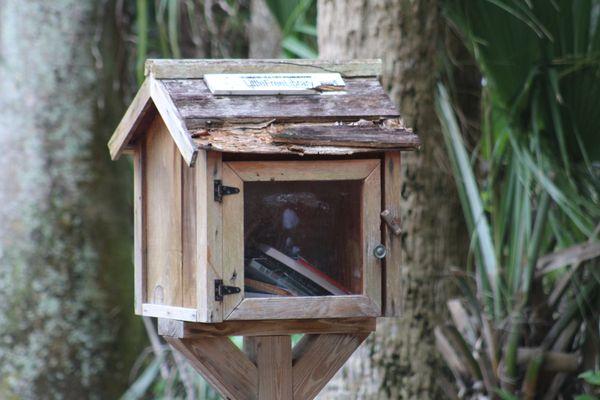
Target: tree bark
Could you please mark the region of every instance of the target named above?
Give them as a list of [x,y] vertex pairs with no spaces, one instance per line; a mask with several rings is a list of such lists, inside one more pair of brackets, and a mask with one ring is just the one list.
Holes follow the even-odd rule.
[[384,319],[379,322],[377,332],[353,357],[335,379],[320,395],[321,399],[357,398],[364,399],[425,399],[442,397],[436,385],[436,378],[441,372],[441,363],[434,346],[433,329],[445,311],[445,301],[447,296],[445,271],[451,266],[464,264],[468,243],[461,211],[434,108],[434,92],[438,69],[436,55],[441,39],[443,23],[436,0],[351,0],[318,0],[318,25],[320,57],[334,59],[383,58],[383,84],[399,108],[405,122],[420,134],[423,144],[420,152],[403,155],[402,213],[403,229],[403,317],[399,319]]
[[277,22],[268,7],[265,0],[251,0],[250,13],[250,23],[248,31],[249,43],[249,58],[278,58],[282,55],[281,45],[282,35],[281,30]]
[[[106,22],[115,23],[115,13],[109,14],[100,25],[98,11],[114,10],[114,2],[83,0],[31,1],[3,0],[0,4],[0,131],[0,271],[0,398],[47,399],[114,398],[121,392],[134,356],[139,350],[140,324],[132,322],[131,287],[131,242],[130,213],[124,205],[131,203],[127,162],[110,165],[105,145],[123,109],[113,78],[121,73],[116,67],[122,57]],[[110,348],[118,349],[120,362],[110,355]]]

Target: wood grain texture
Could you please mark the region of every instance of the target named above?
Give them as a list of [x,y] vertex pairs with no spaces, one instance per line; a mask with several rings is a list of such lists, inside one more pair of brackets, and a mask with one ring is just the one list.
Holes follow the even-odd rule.
[[150,75],[158,79],[198,79],[209,73],[283,73],[302,72],[306,73],[315,72],[338,72],[344,77],[356,77],[377,76],[381,75],[381,60],[377,59],[352,60],[348,61],[334,61],[310,59],[285,60],[277,59],[212,59],[208,60],[194,59],[181,60],[157,59],[148,59],[145,65],[145,74]]
[[379,306],[368,297],[360,295],[343,295],[345,296],[301,297],[246,298],[228,315],[227,320],[252,320],[275,319],[303,319],[326,318],[374,317],[380,316]]
[[132,139],[140,126],[145,116],[150,109],[152,105],[150,98],[150,79],[146,79],[142,84],[136,95],[126,111],[123,117],[115,130],[108,143],[108,146],[111,157],[114,160],[118,159]]
[[[222,170],[222,179],[223,185],[237,187],[240,193],[223,197],[222,208],[222,213],[223,247],[222,258],[223,284],[238,287],[241,289],[240,293],[224,296],[222,303],[223,319],[227,319],[227,317],[238,305],[242,301],[244,294],[244,223],[244,187],[242,179],[230,168],[229,163],[223,163]],[[211,197],[210,201],[214,201]]]
[[366,160],[304,161],[244,161],[228,162],[227,165],[244,181],[300,181],[304,180],[317,181],[329,180],[333,181],[338,180],[357,180],[364,179],[370,175],[379,165],[380,161],[375,159],[364,159]]
[[214,180],[222,178],[222,167],[221,154],[212,152],[199,151],[198,162],[195,168],[199,169],[197,176],[197,187],[202,189],[197,191],[198,217],[197,223],[199,228],[198,245],[198,263],[200,270],[198,277],[198,304],[199,322],[219,322],[223,320],[222,303],[215,301],[215,293],[214,280],[223,278],[222,257],[223,240],[222,223],[222,204],[213,200]]
[[160,335],[191,339],[197,339],[207,336],[242,336],[246,337],[278,335],[287,335],[305,333],[311,334],[330,333],[366,333],[375,331],[376,325],[376,318],[339,318],[335,319],[274,320],[242,321],[228,321],[214,324],[196,323],[180,321],[160,320],[159,329]]
[[188,166],[193,166],[197,155],[197,149],[187,129],[180,112],[175,105],[171,97],[162,82],[154,79],[149,79],[150,93],[152,100],[169,131],[181,154]]
[[291,126],[277,133],[272,134],[274,143],[297,144],[311,146],[333,146],[364,147],[380,149],[388,148],[401,149],[411,149],[418,148],[420,144],[420,140],[418,136],[406,129],[394,129],[384,128],[377,126],[355,126],[345,125],[323,126],[315,125],[317,126]]
[[380,216],[381,210],[381,172],[379,159],[377,164],[368,177],[364,180],[362,194],[362,200],[363,208],[361,213],[363,219],[362,223],[363,231],[363,265],[364,277],[363,286],[364,294],[370,297],[377,306],[380,312],[381,308],[381,289],[382,283],[381,278],[382,262],[374,256],[373,251],[376,246],[381,243],[381,220]]
[[182,228],[182,221],[181,156],[161,118],[155,118],[146,136],[145,173],[145,205],[147,249],[147,290],[149,303],[173,306],[182,306],[182,246],[181,240]]
[[188,359],[193,367],[225,398],[236,400],[256,400],[258,396],[258,373],[257,368],[227,337],[211,338],[204,338],[200,340],[179,339],[165,338],[170,345]]
[[147,287],[146,252],[146,232],[145,223],[146,221],[144,207],[145,202],[143,198],[145,177],[144,179],[144,147],[142,142],[136,146],[133,156],[133,167],[134,189],[133,199],[134,213],[134,310],[137,315],[142,315],[142,304],[147,301]]
[[[387,249],[387,255],[384,261],[384,266],[382,278],[383,286],[383,294],[382,315],[386,317],[401,317],[403,293],[401,271],[402,236],[394,233],[387,224],[384,224],[383,232],[384,244]],[[389,152],[384,155],[383,173],[384,179],[384,188],[383,199],[384,207],[394,219],[399,220],[401,203],[402,182],[401,165],[401,156],[400,152]]]
[[329,334],[325,335],[305,335],[293,350],[294,359],[292,372],[293,376],[293,398],[307,400],[313,399],[329,381],[358,347],[368,336],[368,334]]
[[197,314],[197,310],[194,308],[187,308],[175,306],[161,305],[148,303],[144,303],[142,306],[142,315],[150,317],[169,319],[193,322],[198,322]]
[[235,127],[206,131],[204,130],[200,131],[210,133],[193,138],[198,148],[214,151],[232,153],[276,154],[317,155],[349,155],[357,153],[372,152],[373,148],[348,147],[340,146],[309,146],[294,144],[277,144],[273,142],[271,134],[268,131],[259,129],[238,129]]
[[205,127],[208,119],[213,126],[229,120],[239,121],[245,119],[274,119],[280,122],[292,121],[299,122],[322,121],[354,121],[360,119],[377,120],[383,118],[394,118],[400,115],[376,78],[359,78],[346,80],[346,91],[329,94],[273,96],[213,96],[202,79],[168,80],[161,81],[170,95],[173,102],[189,130]]
[[280,336],[263,336],[255,338],[256,363],[258,371],[258,400],[271,400],[292,399],[292,354],[291,337],[288,335]]
[[197,293],[197,272],[198,258],[197,254],[199,241],[197,237],[199,228],[205,230],[205,224],[198,225],[199,218],[197,216],[197,190],[196,186],[197,182],[196,174],[203,172],[203,168],[194,168],[188,167],[183,158],[180,158],[181,165],[182,193],[182,233],[181,237],[182,245],[182,307],[198,308]]
[[243,336],[243,350],[246,355],[250,361],[256,365],[257,355],[257,343],[256,337],[250,336]]

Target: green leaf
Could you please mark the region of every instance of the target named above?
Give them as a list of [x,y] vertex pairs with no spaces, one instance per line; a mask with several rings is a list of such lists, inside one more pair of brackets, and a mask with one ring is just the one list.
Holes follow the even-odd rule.
[[439,83],[436,98],[436,111],[440,120],[446,144],[452,164],[460,198],[469,228],[477,240],[476,252],[479,266],[483,269],[483,273],[478,276],[485,279],[492,291],[491,295],[494,303],[494,310],[488,310],[493,313],[500,314],[499,276],[494,245],[489,226],[473,171],[469,160],[447,92],[443,85]]
[[319,55],[315,51],[306,44],[293,36],[288,36],[283,39],[282,44],[283,49],[289,52],[294,56],[301,58],[315,58]]
[[516,396],[510,393],[503,389],[498,389],[494,391],[496,392],[496,394],[503,400],[519,400],[519,397]]
[[583,395],[578,395],[574,397],[574,400],[599,400],[598,397],[592,395],[586,394],[581,394]]
[[586,381],[588,384],[596,386],[600,386],[600,370],[596,371],[588,370],[578,375],[578,377]]

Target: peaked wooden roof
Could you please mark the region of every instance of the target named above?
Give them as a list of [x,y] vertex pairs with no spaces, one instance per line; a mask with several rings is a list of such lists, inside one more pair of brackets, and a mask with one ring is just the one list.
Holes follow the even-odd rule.
[[[232,152],[265,153],[347,154],[362,151],[385,150],[390,148],[411,149],[418,147],[420,139],[398,122],[399,115],[378,80],[381,70],[381,60],[358,60],[343,62],[319,60],[147,60],[146,65],[146,78],[108,143],[111,157],[116,160],[139,135],[145,131],[148,122],[157,112],[163,120],[187,164],[193,166],[198,149]],[[346,81],[344,92],[309,95],[257,96],[221,96],[211,94],[202,77],[207,73],[276,73],[281,72],[339,72]]]

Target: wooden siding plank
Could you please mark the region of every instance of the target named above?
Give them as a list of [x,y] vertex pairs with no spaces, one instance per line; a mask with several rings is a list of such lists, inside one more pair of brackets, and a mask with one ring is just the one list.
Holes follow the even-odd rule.
[[376,331],[376,318],[336,318],[331,319],[277,320],[237,321],[229,321],[213,324],[197,323],[159,319],[159,334],[181,338],[196,339],[207,336],[239,336],[250,337],[254,336],[285,335],[305,333],[309,334],[332,333],[366,333]]
[[376,317],[380,315],[379,307],[369,297],[360,295],[346,295],[342,296],[288,297],[253,298],[246,298],[228,315],[227,320],[253,320],[276,319],[302,319],[327,318],[372,317]]
[[316,396],[368,336],[368,334],[327,334],[323,335],[305,335],[293,350],[294,360],[292,372],[293,376],[293,399],[310,400]]
[[170,135],[168,129],[160,118],[156,118],[149,129],[146,137],[145,178],[145,190],[147,254],[146,258],[148,274],[147,281],[148,303],[176,306],[182,306],[182,249],[181,236],[182,232],[181,185],[181,156]]
[[208,73],[284,73],[301,72],[305,73],[316,72],[338,72],[344,77],[381,76],[382,62],[378,59],[372,59],[341,61],[335,61],[312,59],[285,60],[277,59],[264,59],[260,60],[246,59],[175,60],[163,59],[148,59],[145,65],[145,73],[159,79],[180,79],[201,78]]
[[108,146],[111,157],[114,160],[118,159],[130,142],[142,123],[152,105],[150,98],[150,79],[145,79],[136,95],[126,111],[110,139],[108,143]]
[[150,79],[150,96],[177,146],[188,166],[193,166],[197,155],[197,149],[179,111],[173,102],[170,95],[162,82],[154,79]]
[[226,120],[259,119],[275,119],[280,122],[291,121],[334,121],[366,119],[394,118],[400,116],[392,102],[376,79],[357,78],[346,80],[347,91],[330,94],[271,96],[216,96],[212,95],[203,80],[161,80],[190,131],[206,125],[206,120],[210,120],[212,127]]
[[200,340],[177,339],[166,337],[167,342],[175,349],[180,352],[203,377],[226,399],[245,400],[256,400],[258,396],[258,372],[256,367],[227,337],[211,338],[204,338]]
[[[397,317],[401,316],[403,306],[402,301],[403,295],[401,274],[402,268],[402,240],[401,235],[397,235],[384,223],[383,233],[384,243],[387,249],[387,255],[384,261],[384,271],[382,276],[383,282],[383,294],[382,315],[386,317]],[[400,211],[402,184],[401,169],[401,152],[387,152],[384,157],[383,171],[384,179],[384,200],[383,198],[384,209],[389,211],[391,216],[396,219],[400,216]]]

